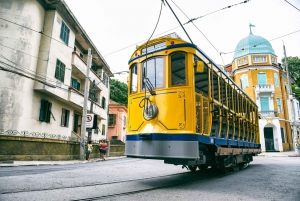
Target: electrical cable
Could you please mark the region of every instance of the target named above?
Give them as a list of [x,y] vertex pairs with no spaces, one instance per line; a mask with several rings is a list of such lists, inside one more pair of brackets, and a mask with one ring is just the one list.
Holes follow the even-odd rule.
[[30,30],[34,32],[39,33],[47,37],[60,43],[68,47],[69,49],[70,47],[73,51],[74,48],[69,46],[66,44],[54,38],[43,33],[43,30],[39,31],[33,29],[22,25],[11,21],[0,17],[0,19],[1,19],[5,21],[9,22],[16,25]]
[[225,65],[223,58],[221,54],[217,49],[211,42],[204,34],[194,23],[195,22],[192,22],[198,18],[195,19],[195,18],[192,20],[185,14],[179,6],[177,6],[177,4],[172,1],[174,0],[171,0],[176,7],[190,20],[185,24],[187,24],[191,22],[196,28],[204,37],[211,45],[218,53],[220,56],[223,62],[223,65]]
[[282,36],[280,36],[275,38],[262,43],[260,43],[247,47],[237,50],[229,52],[223,53],[225,52],[221,52],[221,54],[226,54],[233,53],[238,51],[242,51],[246,49],[251,49],[249,48],[255,47],[259,45],[261,45],[265,43],[267,43],[274,40],[285,37],[286,36],[299,32],[300,30],[298,30],[284,35]]
[[[189,21],[183,24],[184,25],[185,25],[191,22],[204,17],[215,13],[232,7],[235,6],[245,3],[249,2],[251,0],[247,0],[236,4],[225,7],[209,13],[202,16],[196,17],[198,18],[193,18]],[[107,56],[123,50],[133,46],[136,45],[137,45],[145,41],[147,41],[147,39],[145,39],[141,41],[120,49],[112,52],[105,55],[103,56]],[[171,31],[180,27],[182,26],[178,26],[176,27],[175,27],[159,34],[155,35],[155,37],[159,36]]]
[[299,11],[300,11],[299,9],[286,0],[285,1],[292,6]]
[[[0,53],[0,57],[3,58],[8,61],[15,65],[21,67],[16,69],[19,69],[24,72],[28,72],[26,73],[36,76],[34,77],[39,77],[41,79],[45,79],[46,82],[47,80],[48,79],[50,81],[55,82],[57,81],[50,78],[45,77],[45,76],[39,73],[36,73],[36,72],[26,68],[27,67],[18,64],[10,60],[1,54]],[[27,71],[31,71],[33,73],[31,73]]]

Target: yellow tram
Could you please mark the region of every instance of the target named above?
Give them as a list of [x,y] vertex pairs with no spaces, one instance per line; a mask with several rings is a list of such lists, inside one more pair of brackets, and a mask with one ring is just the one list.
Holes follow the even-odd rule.
[[198,47],[181,39],[175,32],[166,36],[150,40],[138,47],[132,55],[129,62],[130,73],[128,83],[128,116],[125,155],[129,157],[160,159],[169,164],[182,165],[195,172],[196,168],[206,168],[210,166],[227,172],[234,167],[240,167],[253,160],[252,156],[257,155],[260,151],[258,121],[258,109],[255,103]]

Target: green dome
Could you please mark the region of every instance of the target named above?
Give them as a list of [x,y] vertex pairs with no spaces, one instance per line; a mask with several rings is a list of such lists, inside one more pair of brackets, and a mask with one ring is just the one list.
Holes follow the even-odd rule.
[[262,37],[254,35],[250,32],[249,36],[246,37],[239,41],[238,45],[236,47],[234,56],[233,60],[240,57],[252,54],[271,54],[275,56],[277,56],[274,51],[269,41]]

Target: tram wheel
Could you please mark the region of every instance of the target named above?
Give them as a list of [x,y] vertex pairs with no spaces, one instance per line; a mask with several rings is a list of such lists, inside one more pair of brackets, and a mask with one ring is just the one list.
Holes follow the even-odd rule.
[[228,174],[230,172],[231,168],[232,167],[223,167],[222,166],[221,171],[223,174]]
[[202,165],[198,166],[198,169],[202,171],[204,171],[208,169],[208,166],[206,165]]
[[195,172],[197,168],[197,166],[188,166],[190,171],[193,172]]

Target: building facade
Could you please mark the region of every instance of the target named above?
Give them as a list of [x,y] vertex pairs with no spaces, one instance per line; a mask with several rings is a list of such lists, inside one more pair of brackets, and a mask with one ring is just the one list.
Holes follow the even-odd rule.
[[285,151],[294,150],[293,137],[292,131],[298,132],[299,128],[292,130],[292,125],[295,120],[299,123],[299,119],[292,117],[293,112],[298,114],[297,106],[291,107],[300,103],[290,95],[288,80],[286,71],[278,63],[278,59],[269,41],[252,33],[250,24],[250,34],[241,40],[236,47],[232,64],[226,67],[227,70],[232,79],[242,88],[244,92],[255,101],[259,108],[259,116],[260,114],[259,125],[260,141],[263,152],[268,151]]
[[126,127],[127,113],[127,109],[126,105],[123,105],[111,100],[110,99],[109,110],[108,130],[108,139],[111,140],[119,140],[125,143],[126,137]]
[[[0,26],[0,100],[0,134],[8,133],[25,134],[32,136],[50,136],[63,139],[80,138],[82,121],[84,94],[90,94],[85,90],[87,69],[88,49],[91,48],[92,56],[91,68],[89,70],[88,88],[96,95],[89,97],[87,107],[88,113],[90,113],[91,100],[93,103],[93,112],[97,117],[96,127],[92,133],[92,140],[107,139],[107,126],[109,95],[109,80],[113,76],[108,65],[64,1],[58,0],[49,1],[39,0],[14,0],[0,2]],[[96,86],[93,87],[93,80]]]

